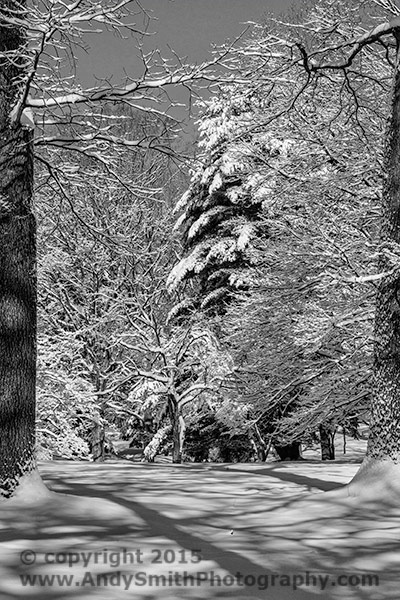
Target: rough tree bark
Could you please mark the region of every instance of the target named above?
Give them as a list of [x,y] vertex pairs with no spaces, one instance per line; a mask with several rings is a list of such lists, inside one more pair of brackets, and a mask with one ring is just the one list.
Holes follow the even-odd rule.
[[[14,79],[22,74],[18,65],[3,60],[0,66],[0,496],[11,497],[22,477],[35,469],[34,450],[36,347],[36,275],[35,252],[35,222],[31,207],[33,183],[33,173],[32,130],[11,122],[10,114],[18,95],[18,88]],[[15,28],[4,27],[0,20],[0,52],[9,52],[19,48],[23,43],[23,33]],[[2,9],[17,8],[12,0],[3,0]],[[24,5],[26,0],[19,0],[19,6]]]
[[90,451],[92,455],[93,461],[98,462],[104,461],[105,455],[105,433],[104,428],[98,420],[94,422],[89,434],[89,443]]
[[334,441],[336,428],[328,423],[322,423],[319,427],[320,440],[321,450],[321,456],[322,460],[335,460],[335,450]]
[[186,428],[184,420],[181,414],[178,406],[174,398],[170,396],[168,401],[169,411],[169,415],[171,420],[172,428],[172,440],[173,444],[172,451],[172,462],[179,465],[182,461],[182,454]]
[[375,335],[372,402],[371,407],[371,426],[366,457],[358,473],[350,484],[350,493],[358,494],[362,492],[383,494],[384,486],[394,492],[394,496],[398,497],[400,490],[400,305],[400,78],[399,53],[400,27],[393,30],[397,45],[397,55],[394,75],[391,112],[386,132],[385,163],[385,179],[383,191],[382,226],[381,236],[382,246],[379,262],[379,272],[393,272],[380,280],[377,297],[375,324]]

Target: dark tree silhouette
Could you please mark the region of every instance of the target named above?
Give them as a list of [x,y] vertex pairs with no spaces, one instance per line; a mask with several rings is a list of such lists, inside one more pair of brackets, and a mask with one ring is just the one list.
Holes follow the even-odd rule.
[[[32,129],[22,126],[20,119],[13,120],[12,111],[19,94],[19,82],[23,73],[23,57],[17,58],[19,49],[24,43],[23,32],[15,26],[6,26],[0,22],[0,51],[15,59],[1,62],[0,70],[0,375],[0,494],[7,497],[12,494],[22,476],[31,472],[34,468],[35,384],[36,354],[36,284],[35,261],[35,220],[31,210],[33,179]],[[3,11],[25,7],[25,0],[18,3],[8,0],[3,3]]]

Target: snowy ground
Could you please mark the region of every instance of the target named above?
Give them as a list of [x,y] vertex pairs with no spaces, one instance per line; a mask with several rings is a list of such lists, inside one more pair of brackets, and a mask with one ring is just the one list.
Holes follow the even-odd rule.
[[[400,586],[400,507],[386,506],[383,498],[378,504],[358,506],[356,501],[337,497],[330,492],[348,481],[358,469],[358,451],[331,464],[313,460],[297,463],[152,465],[123,461],[100,464],[61,462],[42,463],[39,470],[49,487],[57,493],[34,505],[2,504],[0,514],[0,599],[77,599],[114,600],[132,597],[136,600],[171,599],[251,598],[311,600],[321,598],[398,599]],[[27,583],[27,575],[66,576],[70,579],[35,580],[35,586]]]

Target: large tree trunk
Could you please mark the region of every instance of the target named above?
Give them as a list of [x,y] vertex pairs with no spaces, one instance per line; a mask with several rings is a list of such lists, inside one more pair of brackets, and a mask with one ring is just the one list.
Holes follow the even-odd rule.
[[93,461],[100,462],[104,461],[105,455],[105,433],[104,428],[99,419],[94,422],[89,434],[89,443],[90,451],[92,455]]
[[172,455],[172,462],[179,465],[182,461],[182,454],[186,428],[184,420],[178,409],[177,409],[171,414],[172,428],[172,438],[173,442]]
[[[35,470],[34,449],[36,352],[36,276],[35,253],[35,223],[31,208],[33,179],[32,131],[10,121],[10,113],[15,103],[18,91],[14,79],[22,74],[17,67],[2,58],[0,68],[0,496],[11,497],[23,476],[31,473]],[[2,26],[0,14],[0,51],[9,51],[20,48],[23,41],[18,30]],[[16,9],[16,4],[11,0],[3,0],[1,7],[3,11],[8,7]]]
[[267,459],[268,451],[268,445],[262,437],[259,429],[256,423],[250,431],[250,440],[254,445],[255,452],[257,456],[258,461],[263,462]]
[[[400,90],[399,52],[398,50],[394,77],[392,107],[386,135],[385,162],[386,177],[383,192],[382,230],[381,234],[382,246],[379,262],[379,273],[391,272],[380,280],[377,297],[375,324],[375,337],[371,415],[371,426],[366,457],[360,469],[350,485],[350,493],[361,493],[386,495],[385,488],[394,492],[393,496],[400,498],[400,317]],[[400,38],[400,29],[394,32],[398,42]]]
[[320,440],[321,452],[321,457],[323,461],[328,460],[335,460],[335,450],[334,441],[336,428],[331,425],[326,423],[322,423],[319,427]]

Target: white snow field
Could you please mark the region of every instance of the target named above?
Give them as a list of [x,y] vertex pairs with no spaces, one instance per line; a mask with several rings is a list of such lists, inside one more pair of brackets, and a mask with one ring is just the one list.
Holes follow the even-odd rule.
[[98,464],[61,461],[41,463],[39,469],[46,484],[55,492],[32,499],[28,484],[24,498],[0,504],[0,600],[19,599],[140,600],[161,599],[204,600],[214,598],[318,600],[328,598],[387,600],[400,598],[400,502],[385,503],[385,497],[363,502],[330,492],[349,481],[357,470],[360,462],[354,455],[352,460],[341,458],[335,462],[323,463],[314,459],[297,463],[199,464],[146,464],[123,461]]

